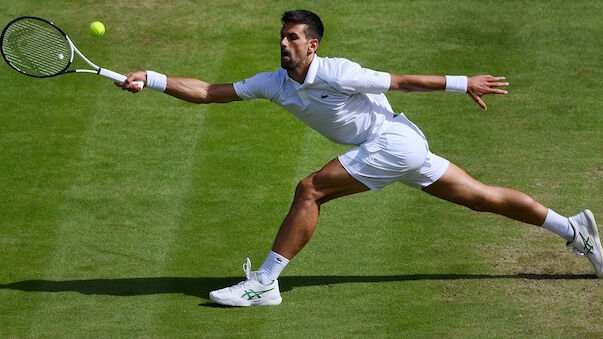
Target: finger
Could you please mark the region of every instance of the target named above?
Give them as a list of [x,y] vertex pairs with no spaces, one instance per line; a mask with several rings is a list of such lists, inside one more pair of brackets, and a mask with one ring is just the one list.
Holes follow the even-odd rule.
[[124,90],[128,90],[129,91],[131,90],[131,86],[128,78],[127,78],[122,82],[121,82],[119,86]]
[[505,87],[509,86],[509,83],[507,82],[505,83],[501,82],[498,82],[494,83],[489,83],[488,85],[491,87]]
[[484,95],[491,94],[505,94],[509,93],[507,91],[503,89],[499,89],[494,87],[485,87],[478,91],[476,91],[472,94],[480,97]]
[[501,81],[507,79],[504,76],[500,77],[488,76],[488,81]]
[[141,91],[143,87],[139,87],[138,83],[134,80],[129,78],[124,82],[127,82],[127,90],[133,93],[136,93]]
[[135,81],[130,78],[130,75],[124,82],[124,88],[133,93],[135,93],[139,91],[141,89],[136,85]]
[[507,91],[503,90],[495,89],[491,89],[488,94],[501,94],[503,95],[508,93]]
[[477,98],[477,102],[482,109],[483,111],[487,111],[487,107],[483,100],[479,97]]
[[483,111],[486,111],[487,109],[487,107],[483,100],[482,100],[480,96],[478,96],[470,95],[475,102],[481,107]]

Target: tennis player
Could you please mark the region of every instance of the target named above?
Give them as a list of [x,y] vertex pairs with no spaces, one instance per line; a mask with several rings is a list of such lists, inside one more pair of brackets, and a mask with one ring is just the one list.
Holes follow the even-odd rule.
[[280,45],[281,55],[281,68],[274,72],[260,73],[243,81],[230,84],[213,84],[190,78],[173,77],[151,71],[142,71],[126,74],[128,78],[122,88],[136,93],[140,90],[131,83],[142,80],[146,87],[158,90],[180,99],[195,103],[221,103],[259,98],[270,100],[290,112],[327,138],[336,143],[358,146],[334,159],[317,172],[309,175],[298,184],[292,205],[279,230],[271,250],[259,270],[252,272],[249,258],[244,266],[247,279],[236,285],[211,292],[210,299],[219,304],[235,306],[276,305],[282,302],[278,284],[278,276],[288,263],[311,238],[317,224],[321,205],[332,199],[369,190],[377,192],[387,185],[398,182],[420,189],[429,194],[475,210],[495,213],[526,223],[540,226],[561,236],[576,253],[585,255],[593,265],[597,276],[603,276],[603,262],[601,245],[593,215],[588,209],[570,218],[558,214],[524,193],[512,189],[486,185],[473,178],[456,165],[430,151],[424,133],[403,114],[395,114],[383,92],[389,91],[422,92],[441,90],[466,93],[484,110],[488,109],[482,98],[490,94],[504,95],[507,84],[504,77],[481,75],[468,78],[464,76],[410,75],[393,74],[364,68],[348,59],[320,57],[316,55],[324,30],[322,22],[316,14],[305,10],[296,10],[283,13]]

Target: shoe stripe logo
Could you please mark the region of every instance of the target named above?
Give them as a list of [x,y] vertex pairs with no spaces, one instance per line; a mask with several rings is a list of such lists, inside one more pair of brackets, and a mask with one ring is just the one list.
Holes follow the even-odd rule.
[[584,243],[584,246],[585,254],[592,254],[593,244],[592,246],[589,242],[590,238],[586,238],[586,240],[580,231],[579,234],[582,239]]
[[270,291],[274,290],[274,288],[272,288],[267,290],[261,291],[257,291],[257,292],[251,289],[249,290],[245,290],[245,292],[242,296],[241,294],[241,298],[247,298],[247,300],[252,300],[255,298],[259,299],[262,298],[261,295]]

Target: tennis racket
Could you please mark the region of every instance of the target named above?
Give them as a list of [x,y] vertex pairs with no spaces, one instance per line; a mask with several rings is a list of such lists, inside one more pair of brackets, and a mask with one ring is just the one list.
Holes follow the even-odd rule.
[[[127,78],[125,76],[104,68],[100,68],[85,57],[75,46],[69,37],[57,26],[48,20],[30,16],[24,16],[13,20],[4,28],[0,37],[1,52],[4,59],[12,68],[23,74],[38,78],[45,78],[70,73],[95,73],[114,81],[123,83]],[[73,61],[75,53],[94,69],[80,69],[68,70]],[[134,84],[142,89],[143,82],[135,82]]]

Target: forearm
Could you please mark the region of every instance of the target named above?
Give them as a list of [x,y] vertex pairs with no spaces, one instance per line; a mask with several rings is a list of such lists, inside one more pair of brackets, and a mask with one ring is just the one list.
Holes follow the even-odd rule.
[[440,90],[445,90],[446,86],[446,79],[444,76],[432,75],[411,75],[391,74],[391,80],[390,89],[391,91],[414,92],[426,92]]
[[139,71],[126,74],[127,80],[123,83],[115,82],[117,86],[134,93],[139,92],[141,88],[132,84],[138,81],[142,81],[145,85],[145,87],[159,91],[182,100],[194,103],[224,103],[242,100],[236,93],[233,84],[213,84],[200,80],[192,78],[174,77],[167,76],[163,74],[151,71]]
[[225,103],[242,100],[235,92],[233,84],[214,84],[193,78],[171,77],[167,77],[167,81],[165,93],[179,99],[194,103],[206,104],[211,103]]
[[481,98],[485,95],[490,94],[507,94],[506,90],[499,89],[499,87],[505,87],[510,84],[507,82],[498,82],[506,79],[503,77],[494,77],[490,75],[479,75],[468,78],[465,76],[449,76],[421,75],[409,75],[391,74],[391,79],[390,90],[394,91],[413,92],[425,92],[439,90],[443,90],[455,92],[467,93],[484,111],[488,108]]
[[191,78],[175,77],[168,76],[165,92],[167,94],[182,100],[194,103],[210,103],[208,95],[211,84],[201,80]]

